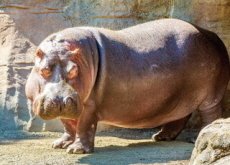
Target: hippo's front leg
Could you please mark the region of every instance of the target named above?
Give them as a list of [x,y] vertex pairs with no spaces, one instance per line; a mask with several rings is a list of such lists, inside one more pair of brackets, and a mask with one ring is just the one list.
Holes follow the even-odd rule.
[[94,151],[94,140],[96,131],[97,123],[97,118],[95,113],[88,109],[85,109],[82,114],[78,121],[76,132],[75,141],[67,148],[67,152],[71,154],[76,154],[89,153]]
[[61,120],[61,121],[64,127],[65,132],[64,133],[61,137],[53,142],[52,147],[55,148],[66,148],[71,144],[74,142],[76,133],[77,121],[78,120],[62,119]]

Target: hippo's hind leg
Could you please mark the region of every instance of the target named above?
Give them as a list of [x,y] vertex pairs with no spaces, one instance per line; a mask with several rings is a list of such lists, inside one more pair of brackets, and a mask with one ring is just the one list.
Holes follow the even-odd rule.
[[66,148],[74,142],[75,138],[77,124],[77,120],[63,119],[61,119],[61,121],[64,127],[65,132],[64,133],[61,137],[53,142],[52,147],[55,148],[61,148],[65,149]]
[[214,121],[222,116],[222,113],[220,101],[219,103],[215,103],[216,101],[216,100],[212,103],[214,104],[209,104],[208,102],[204,102],[204,104],[200,106],[198,110],[199,110],[199,115],[200,113],[202,123],[202,127],[201,129],[203,128]]
[[167,123],[168,124],[163,125],[162,129],[157,133],[152,136],[152,139],[156,141],[169,141],[173,140],[181,133],[185,126],[191,115],[189,115],[181,119],[171,122]]

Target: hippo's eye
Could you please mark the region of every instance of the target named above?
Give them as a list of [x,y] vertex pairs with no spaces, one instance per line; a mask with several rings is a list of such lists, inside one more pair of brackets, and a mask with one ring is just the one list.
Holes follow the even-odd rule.
[[75,64],[68,72],[68,79],[72,79],[76,77],[78,73],[78,68]]
[[44,78],[48,78],[51,74],[51,70],[47,67],[41,69],[41,74]]

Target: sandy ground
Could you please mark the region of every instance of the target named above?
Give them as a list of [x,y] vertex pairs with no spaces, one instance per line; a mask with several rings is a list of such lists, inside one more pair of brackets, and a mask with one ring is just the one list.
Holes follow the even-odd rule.
[[51,148],[51,143],[63,133],[44,132],[42,133],[31,133],[16,131],[8,131],[0,132],[0,164],[3,165],[69,165],[75,164],[84,165],[88,164],[91,165],[142,165],[140,164],[149,165],[187,165],[193,148],[194,148],[194,144],[188,143],[188,140],[195,135],[195,131],[185,131],[178,137],[176,141],[168,142],[153,142],[150,138],[155,131],[147,129],[114,129],[97,133],[95,141],[95,149],[94,153],[88,154],[69,154],[65,152],[65,149],[55,149]]

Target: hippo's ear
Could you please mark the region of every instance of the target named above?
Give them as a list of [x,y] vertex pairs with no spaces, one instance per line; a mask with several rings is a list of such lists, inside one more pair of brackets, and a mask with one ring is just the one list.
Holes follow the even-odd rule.
[[75,50],[71,51],[71,55],[72,59],[76,60],[76,58],[77,60],[80,54],[80,51],[77,47]]
[[40,49],[39,48],[36,52],[35,56],[41,59],[42,58],[44,54],[42,50]]

